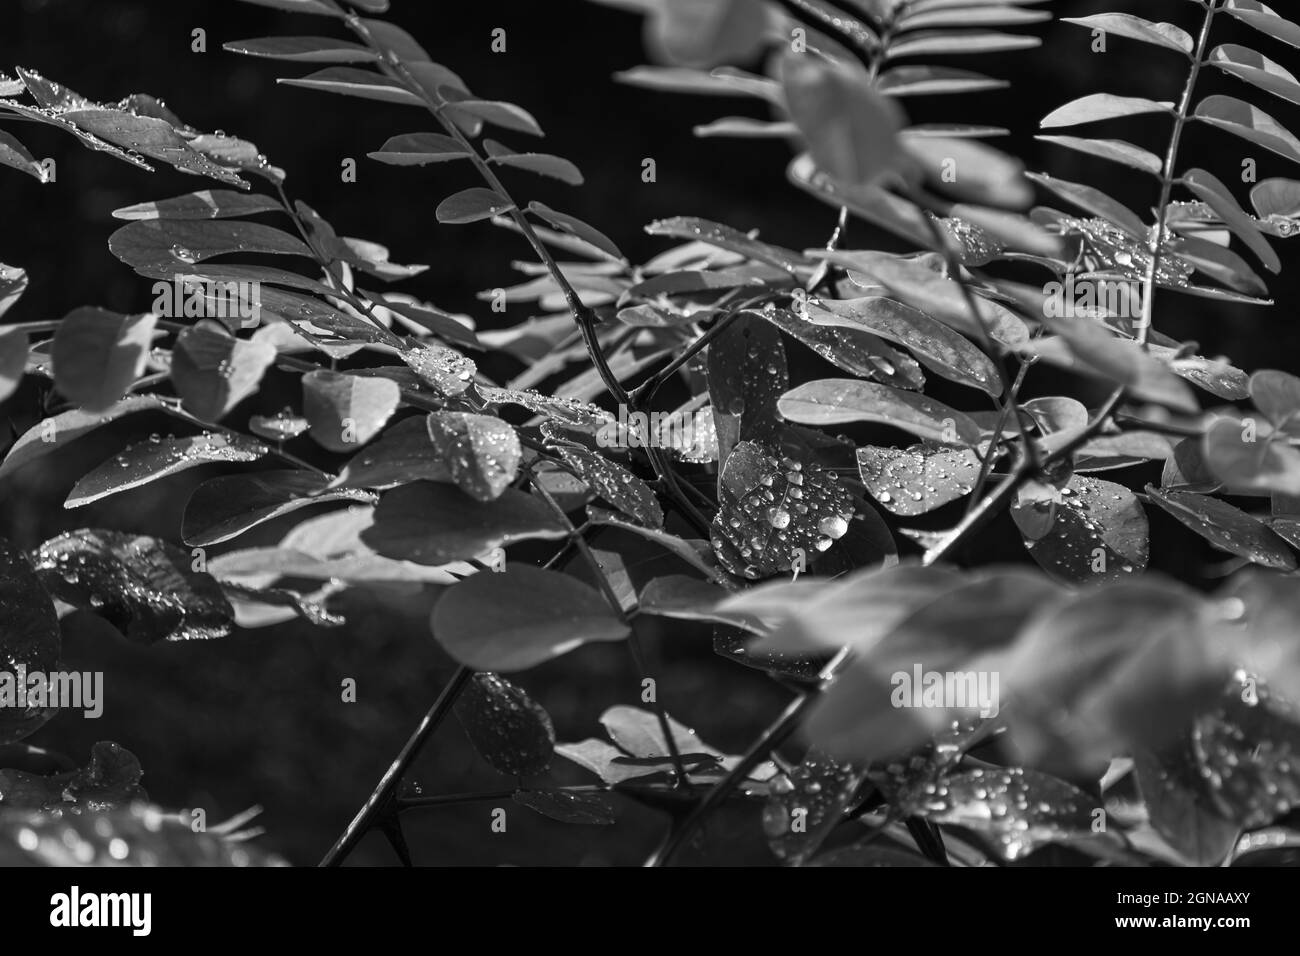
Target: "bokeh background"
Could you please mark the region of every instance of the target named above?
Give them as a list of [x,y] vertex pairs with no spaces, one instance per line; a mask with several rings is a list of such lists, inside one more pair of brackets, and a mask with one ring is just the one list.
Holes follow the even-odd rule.
[[[349,626],[325,631],[291,623],[206,644],[138,648],[91,629],[72,628],[65,641],[65,666],[106,672],[107,706],[101,721],[63,714],[30,740],[84,760],[94,740],[115,739],[140,757],[151,796],[168,807],[204,807],[211,822],[255,804],[264,806],[262,844],[303,865],[316,862],[345,824],[454,668],[427,633],[431,596],[372,592],[348,598]],[[316,34],[336,29],[326,18],[293,15],[227,0],[6,0],[0,70],[28,66],[99,101],[150,92],[194,126],[249,138],[288,174],[288,191],[329,217],[340,233],[383,242],[397,261],[429,263],[430,270],[400,288],[493,326],[528,319],[526,306],[493,316],[474,293],[513,282],[509,261],[529,257],[524,242],[491,226],[441,227],[433,217],[439,199],[474,182],[455,163],[402,170],[365,159],[391,135],[430,128],[414,110],[279,86],[275,77],[304,75],[311,67],[241,57],[221,51],[222,42],[274,34]],[[579,190],[537,180],[530,196],[588,220],[640,261],[665,247],[641,231],[647,222],[679,214],[711,218],[796,248],[823,243],[835,213],[785,183],[786,143],[692,138],[691,127],[727,114],[763,114],[746,101],[650,93],[611,81],[611,73],[644,62],[638,16],[578,0],[525,3],[497,0],[458,4],[395,0],[390,14],[484,98],[512,99],[529,109],[549,133],[545,148],[577,161],[588,181]],[[165,168],[152,175],[91,153],[54,131],[23,124],[12,128],[37,156],[57,159],[58,181],[44,187],[16,172],[0,171],[0,261],[27,268],[32,286],[10,315],[13,321],[49,320],[86,303],[136,313],[149,307],[151,286],[107,252],[114,208],[206,186]],[[1064,23],[1040,26],[1044,48],[963,63],[1011,80],[1008,91],[909,103],[915,119],[996,123],[1017,132],[1001,143],[1035,169],[1102,186],[1137,210],[1150,207],[1155,191],[1139,175],[1033,140],[1037,119],[1068,100],[1095,90],[1176,100],[1181,84],[1179,58],[1112,37],[1107,53],[1092,52],[1090,35]],[[188,493],[217,470],[199,469],[70,513],[61,504],[78,476],[128,443],[170,424],[140,416],[106,429],[0,483],[0,533],[27,547],[75,526],[116,528],[176,538]],[[568,827],[513,809],[506,834],[490,834],[489,811],[498,801],[414,813],[407,826],[417,862],[442,864],[635,863],[654,845],[661,821],[654,813],[625,802],[616,828]],[[675,625],[651,641],[665,705],[713,744],[737,751],[787,696],[763,676],[712,656],[706,631]],[[1278,303],[1269,310],[1164,295],[1157,327],[1247,368],[1300,366],[1295,312],[1300,269],[1270,279]],[[552,712],[561,740],[598,735],[597,715],[608,705],[633,701],[638,682],[624,651],[595,646],[523,676],[522,683]],[[452,721],[426,750],[416,774],[426,794],[492,790],[510,785],[479,762]],[[1237,183],[1244,158],[1257,159],[1260,177],[1300,175],[1273,154],[1192,125],[1183,158]],[[1177,547],[1156,548],[1156,565],[1197,577],[1221,560],[1154,515],[1153,538],[1168,534]],[[1080,16],[1114,7],[1194,28],[1195,7],[1180,2],[1089,2],[1047,3],[1059,16]],[[751,816],[714,832],[727,862],[769,862]],[[0,429],[24,430],[40,419],[44,392],[30,383],[0,410]],[[1011,528],[996,525],[981,539],[979,558],[1025,559]],[[1246,42],[1295,68],[1296,54],[1236,26],[1219,34],[1221,42]],[[297,398],[290,378],[272,380],[258,401],[271,411]],[[1143,117],[1113,132],[1157,149],[1161,130]],[[358,864],[394,862],[381,837],[371,837],[353,857]],[[898,246],[859,222],[850,228],[848,245]],[[1242,84],[1209,70],[1201,90],[1243,94]],[[1029,392],[1043,394],[1074,386],[1036,369]],[[1298,109],[1280,102],[1264,104],[1279,120],[1300,130]],[[240,544],[274,543],[285,528],[270,525],[241,539]],[[359,702],[341,704],[339,686],[346,676],[358,680]],[[357,159],[358,182],[341,183],[340,163]],[[492,29],[506,29],[507,51],[490,52]],[[641,162],[656,159],[658,182],[642,183]],[[1280,246],[1284,263],[1295,264],[1300,240]],[[191,51],[195,29],[206,30],[207,53]]]

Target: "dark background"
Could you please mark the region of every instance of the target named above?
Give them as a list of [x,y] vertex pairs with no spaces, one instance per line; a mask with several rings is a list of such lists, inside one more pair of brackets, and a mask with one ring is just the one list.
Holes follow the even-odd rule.
[[[30,740],[83,759],[97,739],[115,739],[140,756],[153,799],[167,806],[203,806],[212,822],[254,803],[265,806],[263,844],[299,863],[315,863],[356,809],[452,669],[425,625],[431,598],[373,592],[348,599],[349,626],[329,631],[288,624],[207,644],[141,649],[80,630],[67,636],[66,667],[106,671],[108,712],[96,723],[63,714]],[[508,262],[529,257],[522,240],[489,226],[439,227],[432,213],[440,198],[474,182],[454,164],[399,170],[364,158],[393,134],[429,129],[431,122],[407,108],[277,86],[274,78],[310,73],[314,67],[239,57],[220,50],[224,41],[274,34],[317,34],[340,29],[326,18],[287,14],[228,0],[7,0],[0,69],[27,66],[102,102],[140,91],[156,95],[191,125],[249,138],[288,174],[287,190],[329,217],[340,233],[383,242],[398,262],[428,262],[431,270],[400,288],[491,325],[527,319],[525,306],[496,317],[473,298],[476,291],[515,282]],[[549,135],[544,147],[578,162],[588,181],[579,190],[530,179],[528,195],[593,223],[637,262],[666,247],[640,230],[652,220],[680,214],[711,218],[795,248],[824,243],[835,213],[784,182],[789,147],[777,141],[695,140],[691,127],[729,113],[763,114],[745,101],[650,93],[611,82],[611,73],[644,62],[639,17],[577,0],[456,4],[395,0],[388,18],[405,27],[482,97],[514,100],[533,112]],[[13,321],[51,320],[84,303],[135,313],[149,308],[151,286],[107,252],[113,208],[209,186],[165,168],[152,175],[86,151],[61,133],[27,124],[6,125],[38,156],[58,160],[58,182],[44,187],[15,172],[1,170],[0,260],[29,270],[32,287],[10,314]],[[1138,174],[1033,141],[1036,120],[1060,104],[1094,90],[1176,100],[1183,69],[1176,55],[1112,38],[1108,54],[1090,53],[1088,33],[1052,22],[1038,29],[1045,48],[962,63],[1012,80],[1009,91],[907,104],[916,119],[996,123],[1018,132],[1001,144],[1035,169],[1101,186],[1139,211],[1155,202],[1154,187]],[[0,485],[0,531],[27,548],[68,528],[99,525],[176,538],[184,502],[195,484],[217,472],[205,468],[69,513],[60,507],[74,481],[91,466],[168,422],[134,418],[82,441]],[[627,803],[619,828],[570,828],[513,810],[507,835],[490,835],[487,815],[499,802],[423,812],[411,820],[412,845],[420,863],[636,863],[655,841],[656,817]],[[681,626],[659,643],[662,697],[669,709],[717,746],[738,750],[785,696],[761,676],[711,656],[706,633]],[[1297,369],[1296,274],[1271,279],[1278,305],[1269,310],[1162,295],[1157,324],[1164,333],[1201,342],[1204,355],[1229,354],[1239,367]],[[561,740],[596,735],[600,710],[635,698],[636,678],[622,650],[597,646],[530,673],[521,680],[553,713]],[[509,786],[476,759],[456,726],[448,724],[418,765],[425,792],[460,792]],[[1270,153],[1192,124],[1183,159],[1239,183],[1242,158],[1257,158],[1261,177],[1300,174]],[[1297,110],[1209,70],[1200,89],[1246,96],[1295,129]],[[40,393],[28,385],[1,410],[20,433],[40,418]],[[1294,68],[1295,52],[1231,25],[1215,35],[1219,42],[1246,42]],[[1106,131],[1161,151],[1162,127],[1143,117]],[[1133,11],[1195,30],[1195,7],[1170,0]],[[1210,559],[1197,543],[1178,536],[1180,546],[1155,562],[1173,568]],[[858,222],[847,236],[849,245],[898,247]],[[1138,4],[1051,3],[1061,17]],[[992,528],[986,548],[1024,556],[1013,534]],[[355,854],[357,862],[391,862],[390,852],[374,837]],[[1050,393],[1074,386],[1036,369],[1029,392]],[[289,383],[271,383],[264,399],[272,409],[294,398]],[[240,546],[275,542],[285,529],[271,526],[239,539]],[[360,702],[339,703],[339,682],[357,678]],[[762,859],[764,850],[736,843],[728,859]],[[358,183],[340,183],[340,161],[357,159]],[[507,53],[490,52],[491,30],[507,29]],[[191,30],[207,30],[207,53],[191,53]],[[657,160],[657,183],[639,178],[644,157]],[[1153,537],[1179,532],[1153,516]],[[1293,262],[1295,245],[1282,245],[1283,262]]]

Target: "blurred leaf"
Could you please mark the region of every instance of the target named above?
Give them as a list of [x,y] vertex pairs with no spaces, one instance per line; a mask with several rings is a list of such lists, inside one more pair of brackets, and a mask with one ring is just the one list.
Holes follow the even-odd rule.
[[163,409],[162,399],[155,394],[129,396],[98,413],[75,409],[45,419],[24,433],[13,443],[0,467],[0,479],[25,464],[42,457],[64,446],[85,434],[128,414],[149,410]]
[[868,186],[889,173],[898,163],[900,156],[899,132],[903,123],[902,112],[893,100],[874,91],[860,69],[833,63],[818,58],[792,54],[781,58],[779,69],[786,105],[818,168],[840,183],[850,186]]
[[586,643],[623,640],[630,632],[597,591],[567,575],[516,563],[503,572],[485,572],[474,575],[443,594],[433,612],[432,627],[435,638],[458,662],[477,669],[511,672],[526,669],[569,652]]
[[94,307],[81,307],[64,316],[55,333],[51,357],[54,365],[55,385],[70,401],[91,411],[105,410],[119,399],[143,372],[149,355],[156,319],[151,313],[129,316]]
[[388,557],[435,565],[477,557],[492,548],[528,538],[560,539],[566,536],[568,530],[545,503],[533,496],[509,488],[495,501],[481,504],[452,486],[429,482],[417,482],[396,488],[383,494],[376,509],[374,525],[362,532],[362,540],[380,554]]
[[647,26],[647,44],[656,57],[669,63],[687,66],[704,67],[744,60],[753,55],[761,47],[767,18],[766,8],[755,0],[665,0],[655,6],[653,15]]

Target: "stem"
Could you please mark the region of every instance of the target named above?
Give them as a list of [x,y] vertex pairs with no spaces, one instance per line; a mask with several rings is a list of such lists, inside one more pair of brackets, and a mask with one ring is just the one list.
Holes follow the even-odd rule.
[[822,669],[818,687],[794,699],[742,757],[723,779],[717,783],[680,825],[671,830],[663,844],[647,859],[645,867],[666,867],[675,855],[688,842],[710,813],[730,795],[766,757],[769,752],[778,747],[792,734],[823,691],[830,686],[849,657],[848,649],[844,648]]
[[1142,319],[1137,332],[1137,342],[1145,349],[1152,323],[1158,270],[1163,251],[1164,236],[1175,177],[1175,169],[1183,132],[1187,123],[1193,94],[1205,56],[1213,21],[1218,8],[1218,0],[1209,0],[1189,73],[1181,96],[1169,145],[1164,161],[1161,179],[1161,189],[1154,228],[1148,244],[1149,257],[1144,280],[1144,295]]
[[396,811],[395,793],[404,773],[424,745],[451,710],[457,697],[474,673],[472,669],[461,664],[390,766],[364,805],[320,863],[322,867],[338,867],[355,848],[360,839],[374,826]]
[[[1143,318],[1137,331],[1136,341],[1145,349],[1151,326],[1157,274],[1163,250],[1163,240],[1181,137],[1187,122],[1191,101],[1209,40],[1211,27],[1219,0],[1209,0],[1192,64],[1180,101],[1163,167],[1161,190],[1155,225],[1148,246],[1149,257],[1144,280]],[[1022,458],[1000,485],[967,514],[959,524],[947,534],[941,542],[925,554],[924,563],[928,565],[944,558],[991,516],[996,507],[1010,498],[1017,488],[1035,472]],[[1122,398],[1125,389],[1121,386],[1111,393],[1083,431],[1064,447],[1048,457],[1045,466],[1070,455],[1099,432]]]
[[[604,597],[611,608],[626,625],[629,619],[602,568],[582,534],[577,530],[551,494],[539,482],[534,482],[534,488],[557,516],[569,528],[569,537],[590,569]],[[656,692],[652,705],[667,747],[679,785],[686,782],[686,771],[665,711]],[[628,642],[634,662],[643,680],[646,676],[646,669],[636,635],[631,633]]]

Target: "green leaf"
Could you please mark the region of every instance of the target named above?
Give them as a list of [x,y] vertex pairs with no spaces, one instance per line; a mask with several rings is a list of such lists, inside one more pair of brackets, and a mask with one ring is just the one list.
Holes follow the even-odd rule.
[[468,158],[471,154],[454,138],[441,133],[426,132],[406,134],[390,137],[378,151],[367,153],[370,158],[392,165],[426,165],[432,163]]
[[1094,33],[1100,31],[1177,51],[1190,56],[1195,46],[1193,38],[1185,31],[1171,23],[1150,21],[1129,14],[1115,13],[1104,13],[1085,17],[1062,17],[1062,22],[1078,25]]
[[648,30],[647,42],[656,57],[672,64],[696,67],[706,67],[746,60],[762,47],[768,16],[766,8],[756,0],[665,0],[656,6]]
[[902,138],[904,150],[935,189],[960,201],[989,206],[1021,209],[1028,206],[1033,200],[1033,189],[1025,177],[1025,170],[1022,162],[1007,154],[971,139],[917,135],[905,131]]
[[452,486],[428,482],[416,482],[385,492],[376,508],[374,524],[362,533],[362,540],[381,555],[433,565],[474,558],[495,547],[530,538],[556,539],[566,537],[568,529],[542,500],[509,488],[495,501],[481,504]]
[[1123,140],[1086,138],[1070,136],[1050,135],[1041,135],[1034,138],[1041,141],[1048,142],[1086,154],[1110,160],[1132,168],[1159,176],[1163,168],[1163,162],[1159,157],[1147,150]]
[[928,66],[898,66],[886,71],[879,76],[876,87],[879,92],[892,96],[935,95],[984,91],[1004,88],[1009,85],[1006,81],[993,78],[971,71],[951,68]]
[[1300,495],[1300,449],[1290,446],[1282,434],[1280,441],[1268,433],[1269,428],[1248,429],[1245,423],[1231,418],[1216,418],[1203,435],[1202,455],[1209,470],[1222,483],[1236,490],[1250,490]]
[[556,450],[565,463],[594,493],[634,520],[648,527],[657,529],[663,527],[664,516],[653,491],[644,481],[621,466],[598,454],[579,446],[558,446]]
[[1151,825],[1170,845],[1191,863],[1198,866],[1219,866],[1236,844],[1240,828],[1225,817],[1215,804],[1201,775],[1203,771],[1196,758],[1190,739],[1180,739],[1162,749],[1158,754],[1139,749],[1134,755],[1134,773]]
[[219,585],[208,573],[192,570],[194,559],[190,553],[158,539],[105,530],[81,529],[48,540],[34,552],[33,561],[44,585],[60,600],[98,614],[119,630],[128,640],[138,644],[220,638],[228,634],[233,623],[233,612]]
[[222,48],[228,51],[258,57],[303,62],[343,63],[370,62],[379,58],[372,50],[357,44],[328,37],[312,36],[277,36],[225,42]]
[[135,220],[115,231],[109,238],[109,248],[118,259],[138,270],[162,270],[168,275],[185,272],[195,264],[216,256],[239,253],[293,255],[312,258],[311,250],[299,239],[279,229],[258,223],[235,221],[160,219]]
[[533,201],[528,204],[528,211],[544,220],[554,228],[590,244],[616,261],[624,261],[625,258],[613,241],[596,229],[579,219],[557,211],[539,202]]
[[1242,209],[1224,184],[1211,174],[1201,169],[1193,169],[1183,174],[1183,183],[1204,202],[1211,207],[1237,237],[1242,240],[1270,271],[1277,275],[1281,269],[1281,263],[1276,253],[1258,230],[1252,217]]
[[1254,0],[1230,0],[1222,9],[1231,16],[1269,36],[1300,49],[1300,25],[1284,18],[1267,6]]
[[909,349],[926,368],[943,377],[981,390],[995,397],[1002,393],[1003,383],[996,365],[977,347],[946,325],[911,307],[881,296],[869,296],[846,300],[825,300],[808,304],[808,321],[824,326],[864,330]]
[[1173,103],[1153,101],[1143,98],[1117,96],[1112,94],[1099,93],[1085,96],[1060,107],[1041,121],[1041,128],[1055,128],[1066,127],[1110,119],[1155,113],[1174,115]]
[[475,363],[455,350],[432,344],[423,344],[402,352],[401,358],[417,375],[421,382],[432,387],[444,396],[456,396],[462,394],[473,382],[477,369]]
[[159,395],[131,395],[99,413],[76,409],[45,419],[27,431],[14,442],[0,466],[0,479],[22,466],[64,446],[85,434],[128,414],[141,411],[163,409],[163,403]]
[[721,507],[711,526],[711,542],[718,562],[732,574],[755,580],[791,569],[799,561],[805,566],[847,534],[854,511],[851,495],[838,481],[835,474],[810,461],[802,462],[772,454],[770,447],[743,441],[727,458],[720,477]]
[[316,370],[302,376],[304,414],[310,423],[309,433],[314,440],[331,451],[346,452],[366,443],[378,433],[396,410],[401,400],[400,389],[396,383],[386,378],[343,374],[327,370]]
[[463,491],[479,501],[490,501],[500,497],[514,479],[522,454],[522,448],[514,428],[499,418],[493,416],[461,412],[439,411],[427,415],[427,430],[435,451],[449,470],[451,480]]
[[16,770],[0,769],[0,802],[9,810],[30,810],[66,812],[71,815],[125,808],[134,802],[145,801],[149,798],[140,784],[143,771],[137,758],[129,751],[114,742],[97,742],[92,748],[89,765],[74,770],[48,775],[37,775]]
[[343,487],[385,489],[420,480],[451,481],[451,474],[447,464],[433,444],[425,418],[421,415],[404,419],[391,426],[349,461],[330,487]]
[[276,357],[276,348],[262,342],[236,339],[215,323],[204,321],[178,334],[173,350],[170,377],[186,411],[204,421],[215,422],[258,389],[263,376]]
[[30,345],[27,333],[20,329],[0,329],[0,403],[10,397],[19,386],[25,374]]
[[21,268],[0,263],[0,316],[4,315],[18,300],[26,289],[28,284],[28,277],[26,271]]
[[843,818],[866,778],[865,768],[846,762],[839,762],[814,749],[809,751],[802,762],[788,773],[782,785],[773,788],[763,807],[762,826],[770,848],[779,859],[792,866],[801,866],[813,857]]
[[498,772],[521,778],[543,773],[549,766],[555,745],[555,734],[550,715],[520,687],[494,673],[474,674],[454,705],[456,715],[476,751]]
[[355,489],[332,489],[329,477],[298,469],[285,469],[221,476],[202,483],[194,491],[186,505],[181,530],[182,541],[192,546],[205,547],[227,541],[258,525],[299,509],[339,501],[373,501],[372,497]]
[[444,109],[453,116],[462,116],[467,115],[506,129],[539,137],[545,136],[534,117],[523,108],[509,102],[468,99],[456,99]]
[[220,165],[197,149],[166,120],[128,111],[95,107],[61,112],[59,119],[95,136],[128,150],[130,155],[142,155],[163,161],[183,172],[205,176],[248,189],[248,184],[225,165]]
[[1193,492],[1164,490],[1147,485],[1146,489],[1151,501],[1219,549],[1239,556],[1261,565],[1285,571],[1296,571],[1297,563],[1295,557],[1282,538],[1261,521],[1223,501]]
[[1093,823],[1097,808],[1095,799],[1064,781],[1034,770],[1019,768],[970,769],[950,776],[936,793],[911,809],[931,822],[968,829],[984,837],[1005,861],[1019,860],[1041,845],[1094,836]]
[[373,100],[419,106],[425,105],[420,98],[396,82],[378,73],[346,66],[331,66],[303,78],[290,79],[280,78],[277,82],[286,85],[335,93]]
[[919,56],[939,56],[980,54],[994,52],[1007,52],[1038,47],[1042,41],[1037,37],[988,31],[967,31],[933,30],[912,33],[890,45],[889,54],[891,59]]
[[518,790],[512,796],[513,801],[546,817],[564,823],[586,825],[613,825],[616,821],[614,806],[600,794],[578,793],[561,790]]
[[1096,188],[1055,178],[1045,174],[1028,174],[1029,178],[1063,199],[1094,215],[1111,223],[1141,242],[1145,242],[1148,230],[1140,218],[1124,205]]
[[65,502],[65,509],[80,507],[114,494],[135,488],[191,468],[213,463],[251,462],[267,454],[267,447],[237,435],[205,432],[196,436],[160,438],[156,435],[147,440],[133,445],[89,472],[77,482]]
[[1195,109],[1195,118],[1232,133],[1243,139],[1270,150],[1300,164],[1300,140],[1268,114],[1239,99],[1221,95],[1206,97]]
[[508,211],[515,208],[511,202],[493,190],[483,187],[472,187],[444,199],[438,206],[435,213],[438,222],[448,224],[463,224],[484,220]]
[[973,340],[983,341],[983,328],[988,327],[992,340],[1012,348],[1018,348],[1029,339],[1029,332],[1024,322],[1008,309],[977,294],[972,297],[979,317],[974,315],[960,284],[936,269],[936,257],[932,255],[906,259],[889,253],[855,251],[822,253],[830,261],[847,269],[853,282],[879,295],[882,287],[893,297],[945,324]]
[[690,242],[702,242],[756,261],[771,265],[796,275],[815,267],[815,263],[800,253],[764,242],[754,236],[722,224],[694,217],[675,217],[656,221],[644,227],[648,235],[675,237]]
[[23,144],[7,132],[0,131],[0,163],[28,174],[40,181],[45,183],[45,175],[44,168],[34,158]]
[[1250,396],[1256,407],[1266,415],[1274,426],[1291,435],[1300,437],[1300,378],[1285,372],[1274,370],[1261,370],[1252,375],[1249,381]]
[[[6,539],[0,537],[0,672],[15,674],[20,666],[32,673],[50,673],[58,667],[61,655],[61,636],[58,618],[53,603],[25,554]],[[11,744],[28,736],[57,714],[57,708],[0,706],[0,744]]]
[[1074,474],[1063,488],[1035,481],[1022,486],[1011,508],[1011,514],[1032,557],[1039,566],[1060,579],[1073,583],[1115,580],[1146,568],[1149,548],[1149,525],[1141,505],[1131,490],[1122,485]]
[[434,637],[458,662],[477,669],[509,672],[526,669],[569,652],[586,643],[624,640],[630,632],[597,591],[569,576],[518,563],[499,573],[478,573],[445,592],[433,611],[432,626]]
[[168,199],[131,205],[114,210],[113,217],[124,220],[188,220],[233,218],[280,210],[280,204],[269,196],[217,189],[197,191]]
[[918,390],[924,385],[925,379],[918,363],[908,355],[891,347],[875,335],[838,321],[822,323],[815,322],[811,313],[806,321],[790,310],[769,307],[747,313],[759,316],[791,336],[827,361],[850,373],[897,387]]
[[1254,50],[1234,44],[1218,46],[1210,55],[1209,62],[1221,70],[1257,87],[1292,103],[1300,104],[1300,83],[1294,75],[1278,64]]
[[1045,318],[1043,323],[1061,338],[1041,340],[1030,348],[1051,360],[1050,347],[1057,341],[1063,343],[1068,353],[1066,367],[1071,367],[1069,356],[1080,365],[1085,373],[1089,371],[1122,386],[1136,397],[1190,413],[1196,413],[1200,409],[1191,390],[1182,380],[1175,376],[1167,365],[1153,357],[1133,340],[1117,338],[1107,327],[1097,322]]
[[1251,677],[1238,677],[1221,696],[1215,710],[1197,719],[1192,735],[1193,746],[1206,783],[1213,789],[1214,802],[1228,818],[1246,830],[1260,827],[1300,806],[1300,716],[1292,703],[1278,699],[1266,684]]
[[1139,578],[1090,588],[1045,607],[1029,621],[1000,665],[1004,698],[1014,702],[1011,736],[1029,763],[1082,773],[1100,773],[1112,755],[1140,747],[1160,748],[1175,739],[1190,719],[1218,693],[1227,669],[1210,624],[1213,608],[1191,590],[1150,573]]
[[781,81],[790,116],[809,145],[809,150],[818,168],[840,183],[849,186],[871,185],[894,168],[900,157],[899,132],[902,126],[902,113],[891,99],[873,91],[858,70],[803,55],[787,55],[780,62]]
[[930,442],[923,442],[904,449],[868,445],[857,449],[856,454],[860,476],[868,492],[891,513],[909,517],[929,512],[961,498],[970,493],[980,472],[980,459],[972,450],[947,447]]
[[747,312],[737,319],[710,344],[706,356],[708,389],[718,441],[720,462],[725,462],[738,442],[750,440],[776,441],[780,420],[777,403],[788,384],[786,356],[779,332]]
[[[66,813],[17,812],[0,817],[0,866],[119,866],[126,865],[236,867],[289,865],[284,860],[247,843],[231,841],[210,832],[194,832],[189,819],[148,804],[136,803],[126,808],[97,813],[70,814]],[[266,6],[325,13],[306,6],[316,0],[244,0]]]
[[144,371],[149,356],[156,319],[151,313],[129,316],[94,307],[80,307],[65,316],[56,330],[52,350],[52,358],[56,388],[72,402],[91,411],[106,409],[119,399]]
[[509,150],[505,147],[491,140],[486,140],[484,144],[491,162],[501,166],[526,170],[541,175],[553,178],[574,186],[582,185],[585,179],[578,167],[570,161],[562,157],[550,154],[532,152],[520,153]]
[[785,393],[778,403],[779,412],[788,420],[813,425],[832,425],[863,421],[893,426],[921,438],[943,443],[975,447],[980,441],[981,431],[974,421],[964,414],[928,397],[877,384],[845,379],[822,379],[805,383]]

